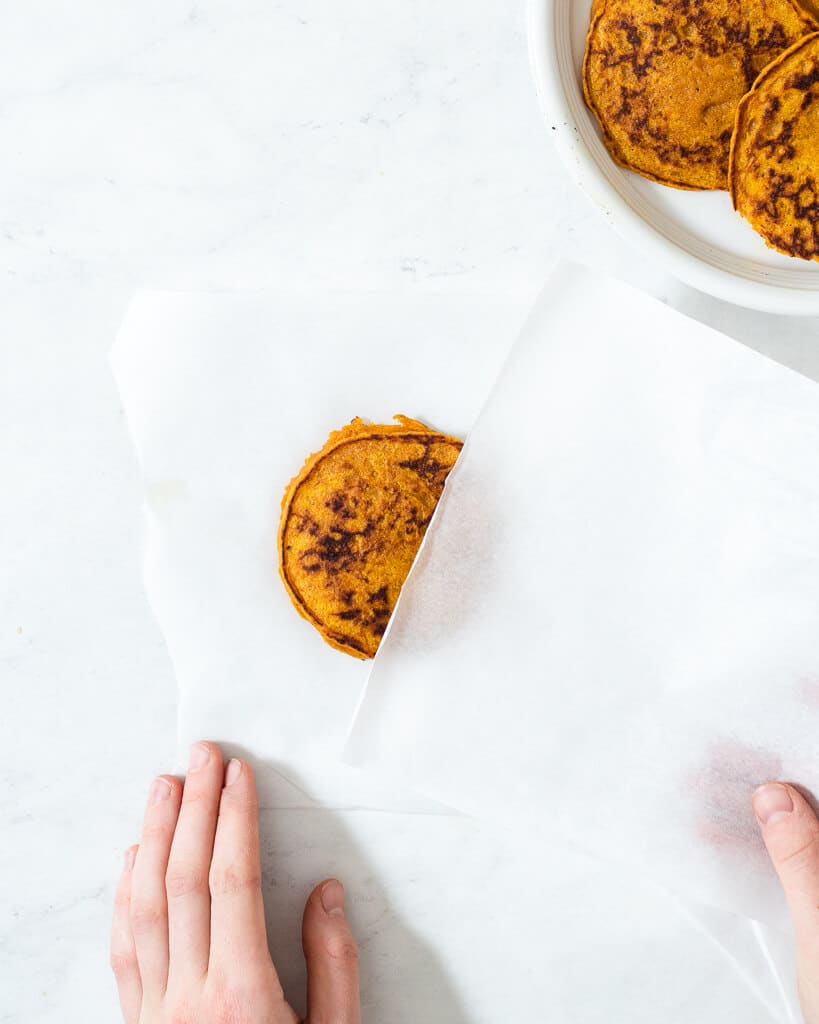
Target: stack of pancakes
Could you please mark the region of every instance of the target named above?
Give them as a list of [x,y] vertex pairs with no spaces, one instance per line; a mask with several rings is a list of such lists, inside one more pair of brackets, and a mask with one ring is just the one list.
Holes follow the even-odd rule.
[[683,189],[730,189],[734,206],[774,249],[806,259],[819,259],[819,21],[814,10],[798,0],[594,0],[582,74],[587,103],[599,121],[608,151],[618,163],[662,184]]

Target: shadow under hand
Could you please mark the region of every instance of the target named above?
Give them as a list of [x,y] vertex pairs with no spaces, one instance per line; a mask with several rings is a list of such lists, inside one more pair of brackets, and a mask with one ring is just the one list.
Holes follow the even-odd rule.
[[368,810],[334,810],[317,806],[309,806],[271,808],[270,778],[280,775],[286,804],[299,781],[288,765],[285,776],[273,762],[247,758],[264,780],[266,807],[259,811],[264,895],[270,949],[285,992],[297,1013],[305,1013],[306,974],[301,945],[301,920],[306,899],[316,884],[327,877],[338,877],[345,886],[347,915],[358,944],[363,1024],[468,1024],[468,1016],[436,951],[405,921],[406,916],[438,922],[449,885],[440,871],[434,872],[435,853],[430,849],[430,858],[417,855],[451,819],[445,816]]

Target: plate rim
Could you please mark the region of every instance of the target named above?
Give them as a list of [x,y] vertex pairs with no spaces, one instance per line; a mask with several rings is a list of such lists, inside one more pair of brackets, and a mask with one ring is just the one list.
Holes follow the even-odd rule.
[[785,288],[774,284],[746,279],[727,270],[709,265],[698,257],[684,250],[638,214],[605,175],[577,129],[567,98],[555,51],[554,25],[557,0],[527,0],[527,30],[529,61],[542,115],[553,130],[546,133],[552,137],[565,168],[580,189],[617,233],[645,253],[654,254],[673,275],[692,287],[730,303],[764,312],[790,316],[819,315],[819,289]]

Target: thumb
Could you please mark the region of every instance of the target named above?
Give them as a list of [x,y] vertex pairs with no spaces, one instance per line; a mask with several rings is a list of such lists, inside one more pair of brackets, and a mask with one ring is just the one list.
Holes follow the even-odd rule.
[[357,947],[344,912],[344,888],[336,879],[329,879],[317,886],[308,899],[303,920],[303,944],[307,965],[307,1021],[311,1024],[360,1024],[360,1010]]
[[799,980],[804,1010],[809,1021],[819,1021],[819,874],[819,820],[808,802],[794,787],[780,783],[768,783],[758,788],[753,797],[753,806],[767,850],[781,882],[789,908],[796,938]]

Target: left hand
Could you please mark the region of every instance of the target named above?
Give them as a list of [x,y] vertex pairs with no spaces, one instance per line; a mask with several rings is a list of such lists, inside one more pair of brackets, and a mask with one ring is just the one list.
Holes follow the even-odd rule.
[[[234,758],[226,767],[215,743],[195,743],[184,785],[173,776],[158,776],[151,785],[140,845],[128,849],[116,897],[111,944],[111,963],[116,977],[125,1024],[294,1024],[299,1018],[286,1001],[268,949],[262,896],[256,787],[251,766]],[[357,951],[344,911],[344,891],[339,881],[328,878],[313,891],[305,908],[302,937],[308,972],[308,1022],[315,1024],[360,1024]]]

